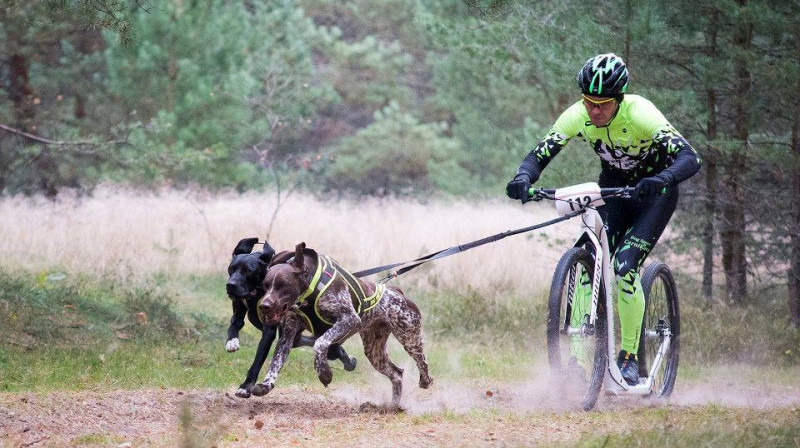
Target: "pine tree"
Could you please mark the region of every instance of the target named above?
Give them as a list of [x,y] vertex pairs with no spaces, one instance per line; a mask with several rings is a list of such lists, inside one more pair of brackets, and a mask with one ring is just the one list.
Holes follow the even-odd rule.
[[[143,156],[137,170],[131,171],[140,181],[151,182],[160,180],[182,184],[196,182],[209,186],[251,186],[257,163],[266,166],[275,156],[276,141],[293,139],[305,128],[324,87],[316,83],[312,57],[312,46],[319,36],[314,25],[296,8],[287,3],[256,3],[249,5],[221,0],[171,2],[156,10],[137,12],[133,22],[137,35],[136,44],[109,43],[108,60],[111,90],[142,125],[128,157]],[[164,169],[157,172],[150,171],[154,162]]]
[[102,39],[98,30],[105,29],[126,42],[132,38],[127,12],[130,8],[139,6],[139,1],[122,2],[103,0],[67,2],[48,0],[25,2],[4,1],[0,7],[0,36],[5,48],[1,63],[9,69],[2,71],[4,94],[8,101],[0,111],[4,134],[0,138],[0,192],[43,192],[53,198],[63,186],[81,187],[83,177],[92,177],[91,166],[103,157],[103,149],[92,143],[93,135],[102,134],[105,129],[98,129],[89,105],[94,99],[86,96],[92,77],[74,76],[66,82],[66,76],[97,71]]

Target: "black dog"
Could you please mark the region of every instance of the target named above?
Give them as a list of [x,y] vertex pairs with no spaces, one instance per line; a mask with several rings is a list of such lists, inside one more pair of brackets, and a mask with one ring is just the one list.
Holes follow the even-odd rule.
[[[244,324],[245,315],[252,324],[262,332],[253,364],[248,371],[245,381],[239,387],[235,395],[244,398],[250,397],[252,388],[257,382],[259,373],[266,359],[276,335],[277,326],[263,325],[258,314],[258,302],[265,294],[262,283],[266,275],[267,266],[276,253],[265,241],[263,251],[250,253],[258,242],[258,238],[247,238],[241,240],[234,249],[228,269],[229,279],[226,285],[227,294],[232,300],[233,313],[228,330],[226,349],[229,353],[240,349],[238,335]],[[328,359],[333,360],[338,359],[342,361],[345,370],[352,371],[356,366],[357,360],[349,356],[340,345],[331,345],[328,354]],[[314,346],[315,338],[300,336],[294,340],[294,346]]]

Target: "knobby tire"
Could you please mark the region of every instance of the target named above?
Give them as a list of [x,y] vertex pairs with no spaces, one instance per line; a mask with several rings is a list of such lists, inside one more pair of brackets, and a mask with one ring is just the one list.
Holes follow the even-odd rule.
[[554,377],[568,382],[567,386],[582,395],[580,399],[582,408],[587,411],[593,408],[597,401],[604,377],[607,358],[605,300],[602,286],[600,293],[594,335],[583,336],[583,346],[594,348],[594,352],[584,358],[591,358],[591,367],[582,371],[586,378],[580,382],[569,365],[571,353],[570,348],[570,340],[572,336],[560,334],[572,309],[569,294],[578,282],[580,266],[586,271],[589,279],[593,279],[594,267],[594,258],[585,248],[577,247],[567,251],[559,261],[553,276],[549,297],[547,331],[548,360]]
[[672,392],[675,384],[679,361],[680,345],[680,316],[678,295],[675,281],[670,269],[665,263],[655,262],[647,266],[642,276],[642,285],[645,298],[645,310],[639,349],[637,357],[640,361],[640,374],[647,375],[655,358],[660,342],[660,338],[646,338],[645,332],[656,327],[659,319],[664,320],[672,335],[669,348],[656,375],[651,397],[668,398]]

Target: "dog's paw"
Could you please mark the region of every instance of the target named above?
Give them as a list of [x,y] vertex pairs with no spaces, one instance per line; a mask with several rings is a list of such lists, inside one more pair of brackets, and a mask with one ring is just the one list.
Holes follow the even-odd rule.
[[226,342],[226,346],[225,347],[227,352],[234,352],[240,349],[240,343],[238,338],[233,338]]
[[354,357],[348,357],[347,360],[348,361],[342,360],[344,370],[347,371],[352,371],[356,368],[357,364],[357,359]]
[[239,388],[235,393],[236,396],[240,398],[250,398],[251,394],[251,392],[245,389],[241,388]]
[[274,387],[274,383],[267,382],[257,384],[251,389],[251,393],[256,396],[263,396],[269,393]]
[[429,377],[430,376],[424,377],[421,376],[419,382],[419,387],[423,389],[427,389],[431,387],[434,383],[434,382],[433,378]]
[[330,368],[327,364],[321,364],[316,367],[318,377],[322,384],[326,387],[331,383],[333,374]]

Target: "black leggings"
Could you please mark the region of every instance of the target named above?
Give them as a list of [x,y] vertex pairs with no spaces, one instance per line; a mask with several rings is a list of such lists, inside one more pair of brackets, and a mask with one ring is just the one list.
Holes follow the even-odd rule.
[[597,209],[607,224],[610,249],[613,256],[615,274],[623,278],[631,271],[638,272],[645,260],[665,229],[677,205],[679,193],[677,186],[670,189],[664,194],[655,197],[642,199],[630,199],[612,198],[605,200],[606,204]]

